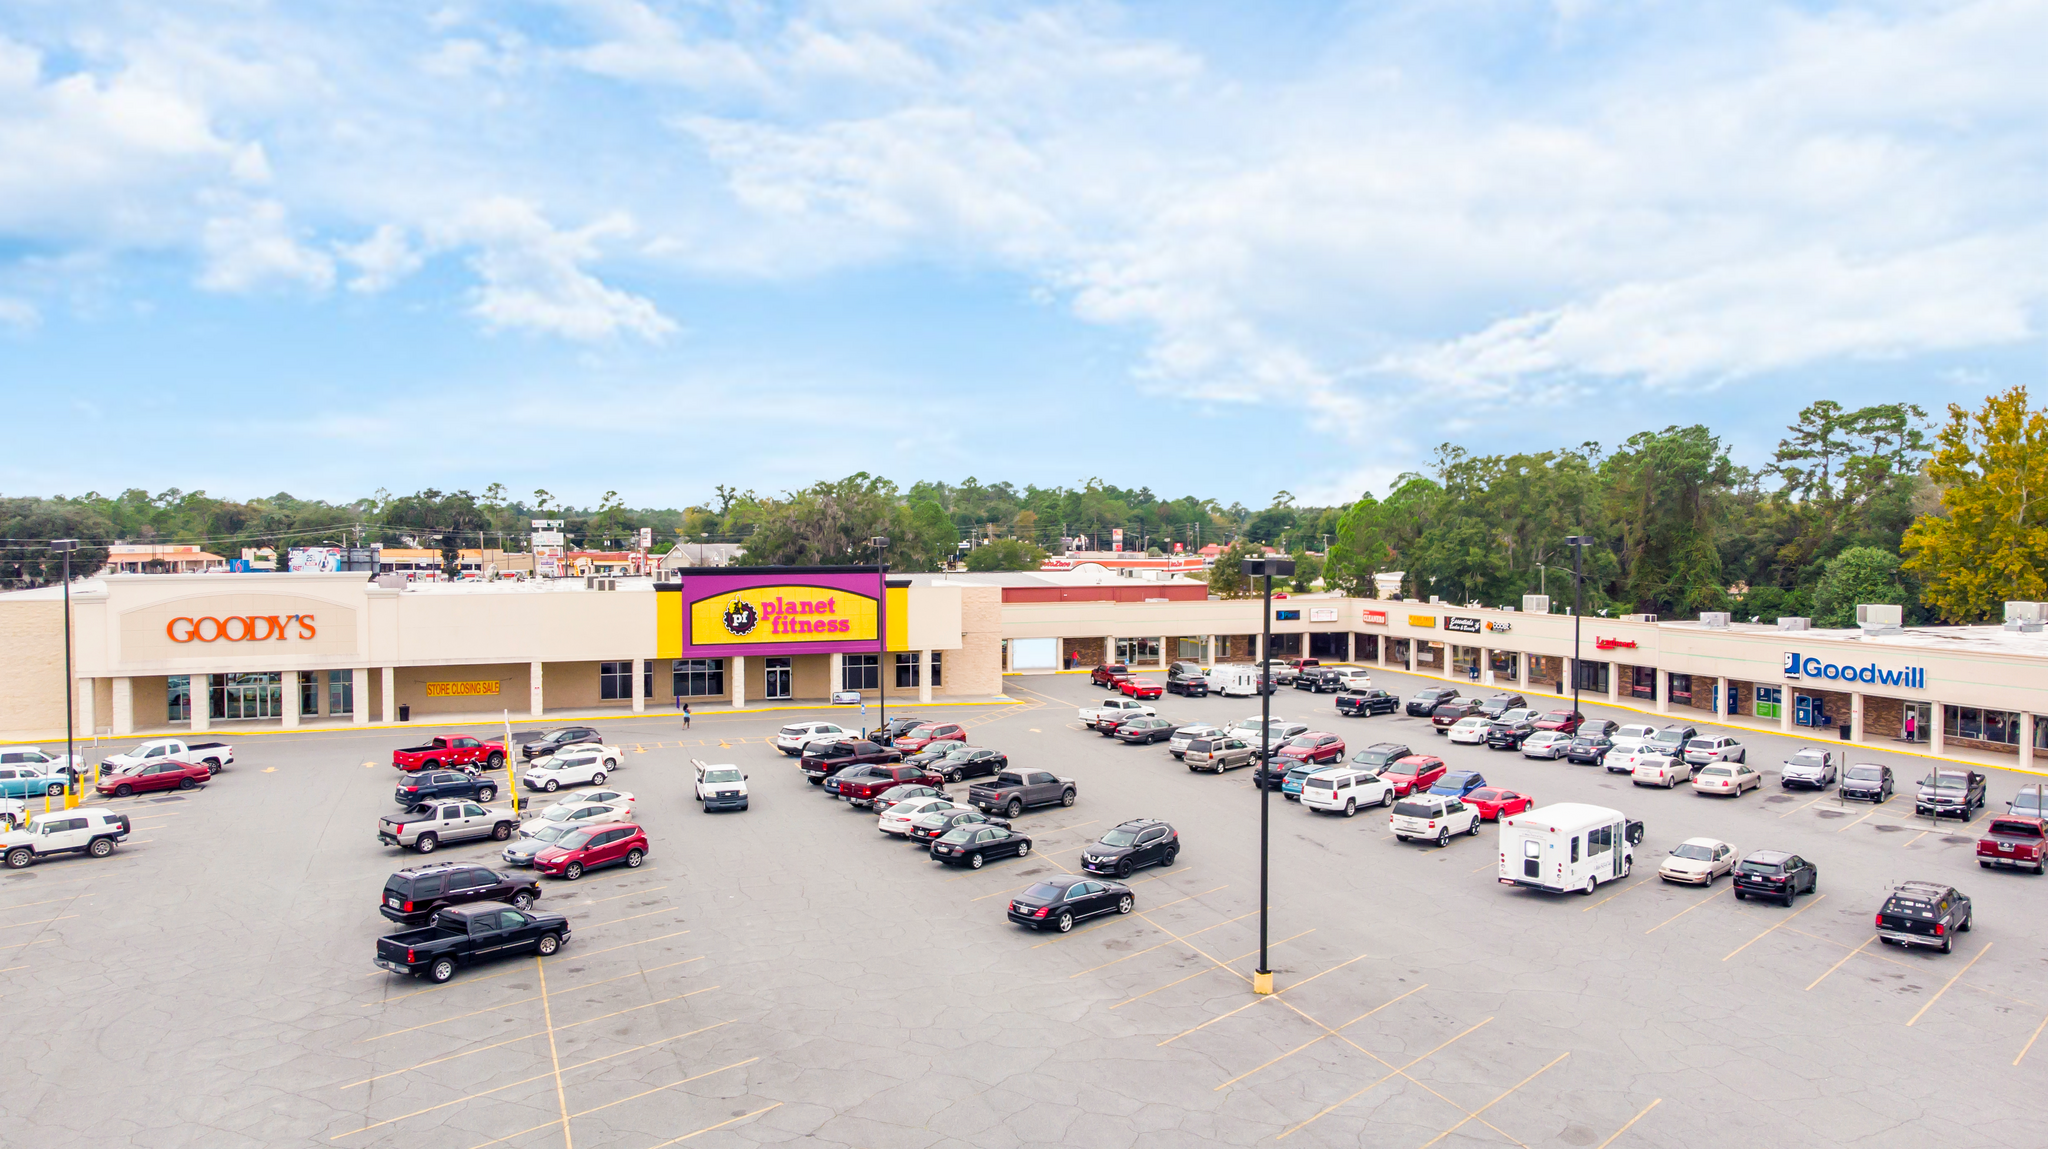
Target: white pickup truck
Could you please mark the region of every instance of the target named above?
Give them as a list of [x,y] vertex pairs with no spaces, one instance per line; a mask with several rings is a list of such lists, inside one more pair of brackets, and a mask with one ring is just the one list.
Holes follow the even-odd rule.
[[218,742],[189,743],[178,739],[157,739],[140,743],[127,752],[110,755],[103,759],[101,765],[103,774],[125,773],[142,766],[165,760],[174,760],[207,765],[210,774],[217,774],[235,759],[231,746]]
[[746,774],[735,764],[710,764],[700,760],[693,760],[696,796],[704,812],[733,809],[746,810],[749,804],[749,795]]
[[1079,720],[1090,729],[1102,730],[1105,721],[1114,725],[1138,717],[1156,717],[1156,709],[1151,705],[1127,698],[1113,697],[1095,706],[1079,708],[1078,713]]

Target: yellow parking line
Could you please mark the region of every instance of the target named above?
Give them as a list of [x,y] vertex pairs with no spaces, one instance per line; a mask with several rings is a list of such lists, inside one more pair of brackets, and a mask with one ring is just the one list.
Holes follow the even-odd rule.
[[1805,809],[1831,796],[1824,791],[1813,799],[1806,803],[1778,815],[1781,819],[1795,813]]
[[1994,943],[1987,944],[1933,996],[1915,1014],[1906,1024],[1910,1027],[1916,1024],[1919,1019],[1979,960],[1987,953]]
[[1934,832],[1931,828],[1923,831],[1904,843],[1902,843],[1902,847],[1915,843],[1928,834]]
[[5,945],[0,945],[0,949],[15,948],[21,948],[36,944],[54,944],[59,939],[39,939],[34,941],[21,943],[13,943]]
[[1847,953],[1826,971],[1805,988],[1809,992],[1844,964],[1863,950],[1876,935],[1873,935]]
[[1706,897],[1694,901],[1690,906],[1655,926],[1645,931],[1645,934],[1653,933],[1716,897],[1726,890],[1712,892]]
[[1219,1091],[1329,1037],[1340,1034],[1342,1030],[1386,1008],[1427,987],[1424,983],[1327,1032],[1252,1069],[1238,1075],[1213,1088]]
[[44,924],[55,921],[64,920],[78,916],[73,914],[66,914],[50,918],[8,923],[0,923],[0,928],[13,928],[33,924]]
[[597,928],[616,924],[658,914],[674,912],[674,907],[665,907],[656,910],[604,922],[584,924],[583,928]]
[[616,895],[610,897],[598,899],[582,903],[583,906],[588,906],[629,897],[656,892],[669,888],[667,884]]
[[[1219,968],[1228,968],[1224,966],[1212,966],[1185,976],[1167,984],[1156,988],[1145,993],[1124,1000],[1111,1007],[1111,1009],[1121,1008],[1122,1005],[1130,1004],[1134,1002],[1150,996],[1154,994],[1173,987],[1195,978],[1215,971]],[[1253,956],[1258,952],[1256,948],[1242,954],[1236,955],[1229,959],[1228,962],[1233,962]],[[1292,940],[1309,932],[1314,932],[1313,928],[1300,934],[1294,935],[1292,937],[1269,943],[1269,949],[1273,946],[1277,946],[1282,941]]]
[[1782,918],[1766,929],[1725,956],[1721,961],[1726,962],[1739,954],[1764,937],[1780,928],[1825,899],[1827,895],[1817,895],[1807,905],[1796,910]]
[[2048,1028],[2048,1017],[2044,1017],[2043,1022],[2038,1026],[2028,1041],[2014,1060],[2012,1064],[2018,1066],[2021,1060],[2026,1056],[2040,1036],[2044,1028]]
[[1633,1117],[1606,1140],[1601,1143],[1596,1149],[1606,1149],[1617,1139],[1661,1103],[1661,1098],[1654,1100],[1647,1106]]
[[[402,1034],[437,1025],[447,1021],[456,1020],[511,1005],[533,1000],[533,996],[512,999],[499,1005],[477,1010],[432,1022],[422,1024],[364,1039],[360,1039],[357,1043],[364,1043]],[[648,972],[655,972],[651,971],[635,971],[566,987],[562,992],[571,992],[624,979],[640,976]],[[660,969],[671,968],[676,965],[686,964],[703,959],[703,954],[697,957],[655,968]],[[514,968],[493,976],[502,976],[523,971]],[[469,979],[471,982],[484,979]],[[443,986],[435,989],[448,988]],[[410,994],[402,996],[416,996]],[[394,1001],[401,999],[390,999]]]
[[585,953],[580,952],[574,955],[578,960],[617,950],[666,939],[686,935],[692,931],[684,930],[640,940]]
[[37,905],[50,904],[57,902],[68,902],[92,895],[88,893],[79,893],[58,898],[26,903],[0,908],[0,912],[3,912],[32,907]]
[[[441,992],[454,987],[458,983],[450,982],[390,997],[359,1003],[364,1008],[379,1005],[387,1005],[413,997],[425,994]],[[460,983],[466,985],[509,975],[520,971],[516,969],[507,969],[497,973],[466,978]],[[381,970],[368,976],[387,978],[393,976],[390,972]]]
[[1489,1023],[1493,1018],[1489,1017],[1369,1084],[1325,1108],[1310,1118],[1278,1134],[1276,1140],[1285,1138],[1389,1080],[1397,1076],[1405,1076],[1406,1071]]
[[1447,1137],[1468,1122],[1478,1118],[1480,1114],[1491,1108],[1571,1055],[1567,1052],[1559,1055],[1550,1062],[1500,1094],[1479,1109],[1471,1112],[1464,1118],[1423,1145],[1420,1149],[1426,1149]]
[[1582,909],[1582,913],[1598,907],[1628,891],[1658,880],[1657,876],[1654,872],[1648,877],[1641,879],[1626,886]]
[[1196,1026],[1156,1043],[1156,1046],[1164,1046],[1201,1030],[1259,1004],[1266,999],[1262,996],[1255,996],[1252,1000],[1234,1009],[1210,1019]]
[[761,1109],[739,1115],[713,1125],[677,1137],[654,1146],[652,1149],[663,1149],[681,1142],[770,1111],[781,1106],[783,1102],[777,1102]]
[[[1925,963],[1897,959],[1877,951],[1866,951],[1864,955],[1870,959],[1918,971],[1925,970]],[[1968,989],[2030,1008],[2038,1008],[2033,1001],[2014,997],[1994,991],[1982,986],[1969,983],[1958,983]],[[1788,928],[1786,932],[1840,948],[1854,948],[1843,942],[1795,928]]]
[[1866,814],[1839,828],[1836,832],[1842,832],[1868,819],[1887,807],[1896,798],[1895,794],[1893,799],[1888,799],[1883,803],[1875,803]]
[[1070,980],[1097,971],[1169,945],[1173,944],[1170,940],[1145,949],[1133,952],[1110,962],[1070,974]]
[[[584,1116],[696,1080],[758,1061],[759,1057],[754,1057],[657,1087],[651,1088],[625,1098],[571,1114],[565,1112],[562,1121]],[[482,1149],[559,1123],[551,1121],[543,1123],[475,1145],[470,1149]]]

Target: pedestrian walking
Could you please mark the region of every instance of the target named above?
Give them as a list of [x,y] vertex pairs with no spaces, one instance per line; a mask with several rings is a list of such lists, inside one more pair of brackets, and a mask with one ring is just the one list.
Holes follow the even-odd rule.
[[1904,729],[1906,742],[1916,742],[1917,720],[1917,715],[1910,711],[1906,715]]
[[682,717],[685,730],[690,729],[692,716],[690,707],[688,703],[683,703],[681,706]]

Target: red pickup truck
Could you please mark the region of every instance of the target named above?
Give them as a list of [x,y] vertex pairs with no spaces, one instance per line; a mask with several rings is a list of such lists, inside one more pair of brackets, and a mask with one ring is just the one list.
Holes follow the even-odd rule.
[[1129,667],[1124,664],[1103,664],[1091,669],[1091,685],[1114,688],[1120,677],[1130,675]]
[[917,766],[891,765],[877,765],[868,767],[864,775],[856,778],[842,778],[837,788],[837,796],[857,807],[872,807],[879,796],[899,785],[923,785],[943,790],[946,781],[944,777]]
[[407,772],[469,764],[481,764],[492,769],[502,766],[506,758],[502,742],[481,740],[471,736],[434,736],[424,745],[392,751],[392,766]]
[[1976,850],[1980,866],[1987,868],[1999,865],[2030,868],[2036,875],[2048,870],[2048,823],[2039,818],[2008,815],[1992,819],[1986,835],[1977,842]]

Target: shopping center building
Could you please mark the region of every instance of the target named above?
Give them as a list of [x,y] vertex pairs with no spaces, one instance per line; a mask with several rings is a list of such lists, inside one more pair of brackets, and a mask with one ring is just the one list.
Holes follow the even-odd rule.
[[[76,729],[105,736],[146,732],[618,713],[677,707],[758,707],[825,703],[845,691],[928,703],[1002,698],[1005,676],[1051,673],[1115,661],[1154,670],[1174,662],[1247,662],[1259,657],[1260,602],[1211,599],[1204,584],[1157,571],[890,575],[886,594],[874,568],[721,568],[689,568],[660,578],[421,584],[342,573],[104,575],[72,586]],[[1721,620],[1612,619],[1527,611],[1299,594],[1273,602],[1273,655],[1394,668],[1539,697],[1569,695],[1575,676],[1583,696],[1658,714],[1890,746],[2031,766],[2048,739],[2048,646],[2031,604],[2015,604],[2013,626],[1784,630]],[[0,739],[45,740],[63,733],[63,595],[58,587],[0,595],[0,634],[12,656],[0,670]]]

